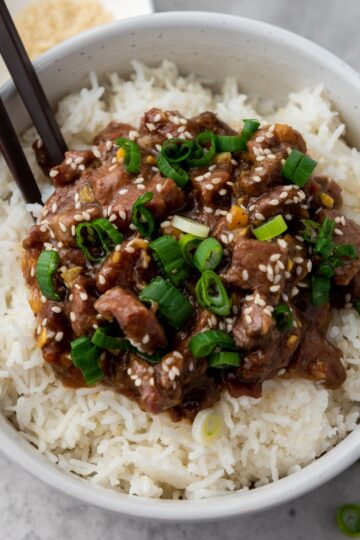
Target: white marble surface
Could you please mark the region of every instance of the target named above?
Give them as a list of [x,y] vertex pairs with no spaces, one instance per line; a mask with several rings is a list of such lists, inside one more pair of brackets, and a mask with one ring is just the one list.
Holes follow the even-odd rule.
[[[0,474],[1,478],[0,503],[0,540],[180,540],[232,540],[334,540],[345,538],[337,531],[334,520],[334,513],[337,506],[348,501],[360,502],[359,494],[360,484],[360,464],[356,464],[336,479],[308,495],[281,507],[255,516],[214,524],[188,525],[184,526],[137,522],[119,517],[82,504],[53,490],[32,477],[0,455]],[[157,10],[194,9],[230,12],[259,19],[288,28],[313,40],[333,51],[355,67],[360,70],[360,35],[359,31],[360,11],[360,2],[355,0],[248,0],[154,0]]]

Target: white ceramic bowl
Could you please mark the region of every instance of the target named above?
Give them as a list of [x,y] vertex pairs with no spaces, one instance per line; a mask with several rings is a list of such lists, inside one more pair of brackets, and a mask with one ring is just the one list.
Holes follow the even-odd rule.
[[[159,14],[148,17],[131,19],[87,32],[53,49],[35,63],[50,100],[55,104],[58,99],[86,82],[89,70],[94,70],[100,75],[112,69],[125,74],[130,70],[130,60],[135,58],[154,65],[164,58],[174,59],[185,73],[191,72],[220,83],[226,75],[238,76],[244,92],[254,93],[280,101],[284,100],[289,91],[324,83],[328,93],[347,125],[349,141],[360,148],[360,80],[359,75],[336,57],[307,40],[275,27],[254,21],[225,15],[192,12]],[[213,520],[258,511],[285,502],[310,490],[333,477],[357,459],[360,454],[360,431],[356,430],[335,448],[301,471],[270,485],[252,490],[198,502],[149,500],[129,496],[95,486],[74,476],[67,475],[41,455],[17,433],[15,429],[0,415],[0,447],[12,460],[52,486],[83,501],[129,516],[166,521],[180,521]],[[19,133],[29,126],[29,119],[11,84],[7,84],[0,92],[10,112]]]

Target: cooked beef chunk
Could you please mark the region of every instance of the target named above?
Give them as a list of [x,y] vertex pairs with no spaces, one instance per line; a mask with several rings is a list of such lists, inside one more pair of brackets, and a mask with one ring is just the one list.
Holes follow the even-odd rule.
[[236,322],[233,328],[233,335],[238,346],[243,349],[252,349],[258,341],[265,339],[275,325],[275,321],[272,315],[273,307],[267,305],[267,300],[264,295],[257,292],[246,297],[241,307],[241,313]]
[[[329,177],[323,176],[317,176],[310,179],[306,184],[304,188],[308,201],[315,210],[319,207],[323,206],[331,208],[338,209],[342,206],[341,188],[334,180]],[[323,197],[324,194],[328,195],[332,198],[330,200]]]
[[97,312],[94,307],[96,297],[92,295],[90,291],[94,289],[93,281],[82,276],[79,276],[75,281],[71,289],[69,300],[69,316],[74,334],[77,337],[90,334],[94,332],[98,325]]
[[92,151],[86,150],[79,150],[75,151],[69,151],[65,153],[65,159],[61,164],[54,167],[50,173],[50,177],[52,178],[56,186],[62,186],[71,183],[80,176],[83,171],[96,160],[96,158]]
[[115,318],[125,335],[138,349],[148,353],[153,353],[158,349],[164,348],[167,342],[163,329],[157,319],[153,310],[146,308],[132,293],[121,287],[116,287],[106,291],[95,303],[95,309],[107,320],[111,321]]
[[335,270],[335,281],[338,285],[345,286],[349,284],[353,280],[360,270],[360,226],[356,224],[353,220],[346,218],[339,212],[335,210],[327,210],[323,213],[330,219],[335,220],[336,224],[333,240],[335,244],[350,244],[356,247],[358,258],[354,259],[347,258],[343,259],[343,264]]
[[111,121],[93,140],[94,145],[98,145],[105,142],[110,141],[115,141],[116,139],[124,137],[127,138],[129,137],[129,132],[136,131],[135,128],[130,125],[125,123],[120,123],[115,121]]
[[236,241],[234,248],[230,267],[222,277],[225,283],[238,286],[242,289],[249,290],[255,290],[262,293],[267,297],[271,297],[273,303],[280,296],[284,289],[285,283],[285,271],[287,263],[287,257],[286,252],[281,248],[277,242],[265,242],[239,237]]
[[228,165],[220,165],[218,166],[210,172],[205,172],[201,174],[202,171],[195,169],[192,175],[194,192],[196,200],[203,206],[218,207],[226,205],[228,206],[232,190],[232,164]]
[[314,326],[309,326],[306,331],[299,347],[295,355],[292,366],[296,373],[303,377],[307,377],[312,380],[324,382],[328,388],[337,388],[346,380],[346,372],[341,361],[342,355],[341,351],[329,342],[323,334]]
[[99,292],[103,293],[110,288],[118,286],[138,292],[142,289],[149,280],[156,275],[156,268],[149,252],[147,241],[139,238],[123,243],[119,251],[115,251],[108,256],[102,264],[99,269],[96,276],[96,287]]
[[217,135],[236,135],[237,133],[224,122],[219,119],[213,112],[207,111],[193,118],[192,121],[197,128],[199,132],[207,131],[211,131]]
[[266,220],[280,214],[284,216],[287,221],[291,221],[293,218],[298,219],[303,219],[308,217],[308,212],[303,207],[303,203],[306,197],[305,193],[295,185],[290,186],[279,186],[275,187],[263,194],[252,203],[250,200],[249,215],[251,224],[256,226],[261,224]]
[[296,149],[306,153],[306,145],[300,133],[287,125],[280,124],[276,124],[272,126],[259,129],[248,142],[248,150],[245,164],[241,164],[237,180],[240,190],[252,196],[258,196],[265,192],[269,187],[282,183],[281,172],[283,160],[287,158],[288,154],[291,149]]

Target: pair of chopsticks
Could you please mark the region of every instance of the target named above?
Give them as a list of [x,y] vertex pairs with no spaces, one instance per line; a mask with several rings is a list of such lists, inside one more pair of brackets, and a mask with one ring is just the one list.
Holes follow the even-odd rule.
[[[63,159],[67,147],[50,107],[49,103],[15,26],[4,0],[0,0],[0,52],[26,108],[36,128],[53,165],[59,164]],[[31,203],[41,203],[41,194],[21,146],[9,116],[0,97],[0,149],[11,172],[26,202]]]

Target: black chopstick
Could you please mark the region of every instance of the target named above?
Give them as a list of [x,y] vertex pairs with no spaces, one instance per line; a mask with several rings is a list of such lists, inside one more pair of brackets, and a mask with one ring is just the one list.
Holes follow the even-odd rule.
[[40,192],[24,153],[3,103],[0,97],[0,150],[3,155],[8,166],[26,202],[31,203],[41,203],[41,196]]
[[64,154],[67,149],[66,144],[52,112],[48,101],[19,35],[4,1],[0,0],[0,51],[19,93],[40,136],[53,165],[59,164],[63,160]]

